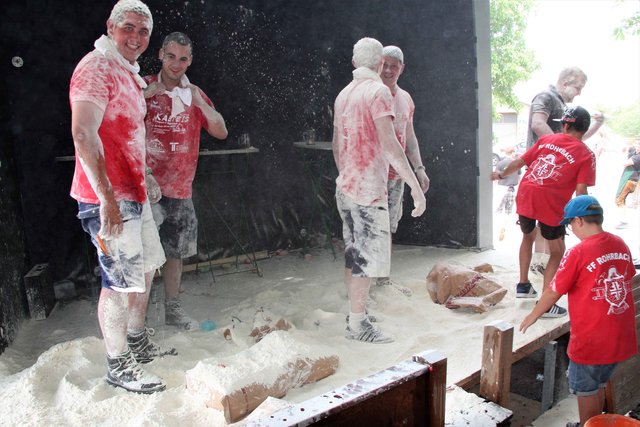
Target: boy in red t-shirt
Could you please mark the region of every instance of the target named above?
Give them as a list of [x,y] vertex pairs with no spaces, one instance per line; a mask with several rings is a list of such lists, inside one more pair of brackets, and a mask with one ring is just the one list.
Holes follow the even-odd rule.
[[[565,228],[560,222],[563,217],[563,208],[573,195],[587,194],[587,187],[595,185],[596,178],[595,155],[581,140],[590,127],[590,115],[586,109],[577,106],[567,109],[560,120],[563,133],[544,135],[519,158],[514,160],[502,171],[492,172],[492,180],[498,180],[514,173],[524,166],[528,168],[520,182],[516,197],[516,204],[522,236],[522,241],[519,251],[519,281],[516,287],[516,298],[535,298],[537,294],[528,277],[532,256],[532,247],[539,232],[547,242],[550,254],[544,273],[543,284],[544,293],[556,272],[565,250],[564,237],[566,233]],[[566,309],[554,304],[542,317],[560,317],[566,315]]]
[[604,407],[605,392],[604,388],[617,364],[637,354],[637,343],[632,282],[635,272],[629,248],[621,238],[602,230],[603,211],[597,200],[592,196],[580,195],[570,201],[566,206],[561,224],[568,225],[581,242],[567,251],[549,288],[543,294],[538,303],[520,324],[520,331],[524,332],[566,293],[568,297],[571,324],[569,345],[567,352],[570,360],[569,371],[570,392],[577,395],[581,426],[590,418],[601,413]]

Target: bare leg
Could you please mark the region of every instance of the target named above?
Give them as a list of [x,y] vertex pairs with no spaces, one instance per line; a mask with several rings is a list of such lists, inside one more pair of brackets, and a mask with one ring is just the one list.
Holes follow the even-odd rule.
[[120,355],[126,352],[128,348],[126,336],[127,332],[128,312],[128,301],[129,295],[121,292],[117,292],[107,288],[102,288],[98,304],[98,318],[106,349],[107,354],[112,357]]
[[537,233],[538,235],[537,229],[534,228],[534,230],[527,234],[523,234],[521,243],[519,251],[519,263],[520,277],[519,279],[520,283],[525,283],[529,282],[528,275],[532,257],[532,249]]
[[534,251],[535,250],[536,253],[544,254],[548,254],[549,253],[546,241],[539,232],[536,235]]
[[352,275],[352,270],[347,268],[345,268],[344,273],[344,282],[347,300],[350,296],[350,286]]
[[129,312],[127,328],[127,332],[138,332],[145,328],[145,320],[147,309],[153,278],[155,271],[145,273],[145,285],[146,291],[143,293],[130,293],[128,302]]
[[563,238],[559,238],[554,240],[548,241],[547,240],[548,244],[550,255],[548,262],[545,269],[543,281],[543,293],[547,289],[553,278],[558,269],[560,262],[565,251],[565,243]]
[[578,396],[577,400],[578,402],[578,406],[580,422],[581,426],[585,424],[587,420],[593,417],[602,413],[604,407],[605,397],[605,388],[600,388],[597,394],[588,396]]
[[163,277],[165,289],[165,299],[167,300],[175,298],[178,296],[181,283],[181,279],[183,263],[182,259],[168,258],[167,259],[163,269]]
[[350,312],[355,313],[365,313],[366,308],[366,304],[369,294],[371,279],[367,277],[352,277],[350,278],[349,289]]

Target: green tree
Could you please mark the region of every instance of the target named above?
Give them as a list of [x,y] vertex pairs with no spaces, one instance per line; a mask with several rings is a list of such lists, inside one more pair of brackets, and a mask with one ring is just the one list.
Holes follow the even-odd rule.
[[[625,35],[640,35],[640,11],[638,11],[630,17],[623,20],[622,21],[620,26],[614,29],[614,35],[616,39],[621,40],[625,39]],[[622,3],[626,0],[618,0],[618,3]]]
[[622,107],[612,112],[611,117],[606,121],[613,131],[622,136],[631,138],[636,137],[640,137],[640,101],[637,101],[630,106]]
[[513,91],[516,84],[520,82],[529,80],[533,72],[537,70],[540,65],[535,59],[533,52],[527,49],[524,36],[527,24],[527,19],[533,4],[533,0],[490,0],[490,12],[492,93],[494,112],[499,105],[507,106],[516,110],[520,109],[519,102]]

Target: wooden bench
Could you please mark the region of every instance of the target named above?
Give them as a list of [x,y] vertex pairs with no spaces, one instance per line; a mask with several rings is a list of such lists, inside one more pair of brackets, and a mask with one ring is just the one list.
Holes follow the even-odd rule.
[[408,360],[339,388],[310,399],[304,402],[286,407],[266,417],[247,423],[246,426],[260,427],[275,426],[352,426],[359,425],[371,427],[382,426],[443,426],[445,418],[446,369],[447,359],[440,352],[434,350],[421,353]]

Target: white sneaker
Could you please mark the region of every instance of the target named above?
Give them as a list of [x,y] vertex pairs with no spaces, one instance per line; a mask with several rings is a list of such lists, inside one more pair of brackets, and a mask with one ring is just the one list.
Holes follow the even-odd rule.
[[373,343],[390,343],[394,341],[392,338],[385,335],[378,329],[374,327],[367,317],[360,322],[360,328],[357,330],[352,330],[348,324],[346,328],[345,337],[348,339],[356,340],[364,342]]
[[412,290],[405,286],[401,285],[387,277],[380,277],[382,278],[377,278],[376,283],[379,286],[390,286],[400,292],[404,295],[408,297],[412,297]]
[[128,391],[149,394],[156,392],[165,390],[166,386],[161,379],[153,375],[146,373],[135,360],[131,351],[127,352],[119,356],[112,358],[107,356],[108,365],[107,382],[116,387],[121,387]]
[[179,328],[190,331],[200,330],[200,324],[194,319],[186,315],[182,307],[178,298],[173,298],[165,301],[165,324],[177,326]]

